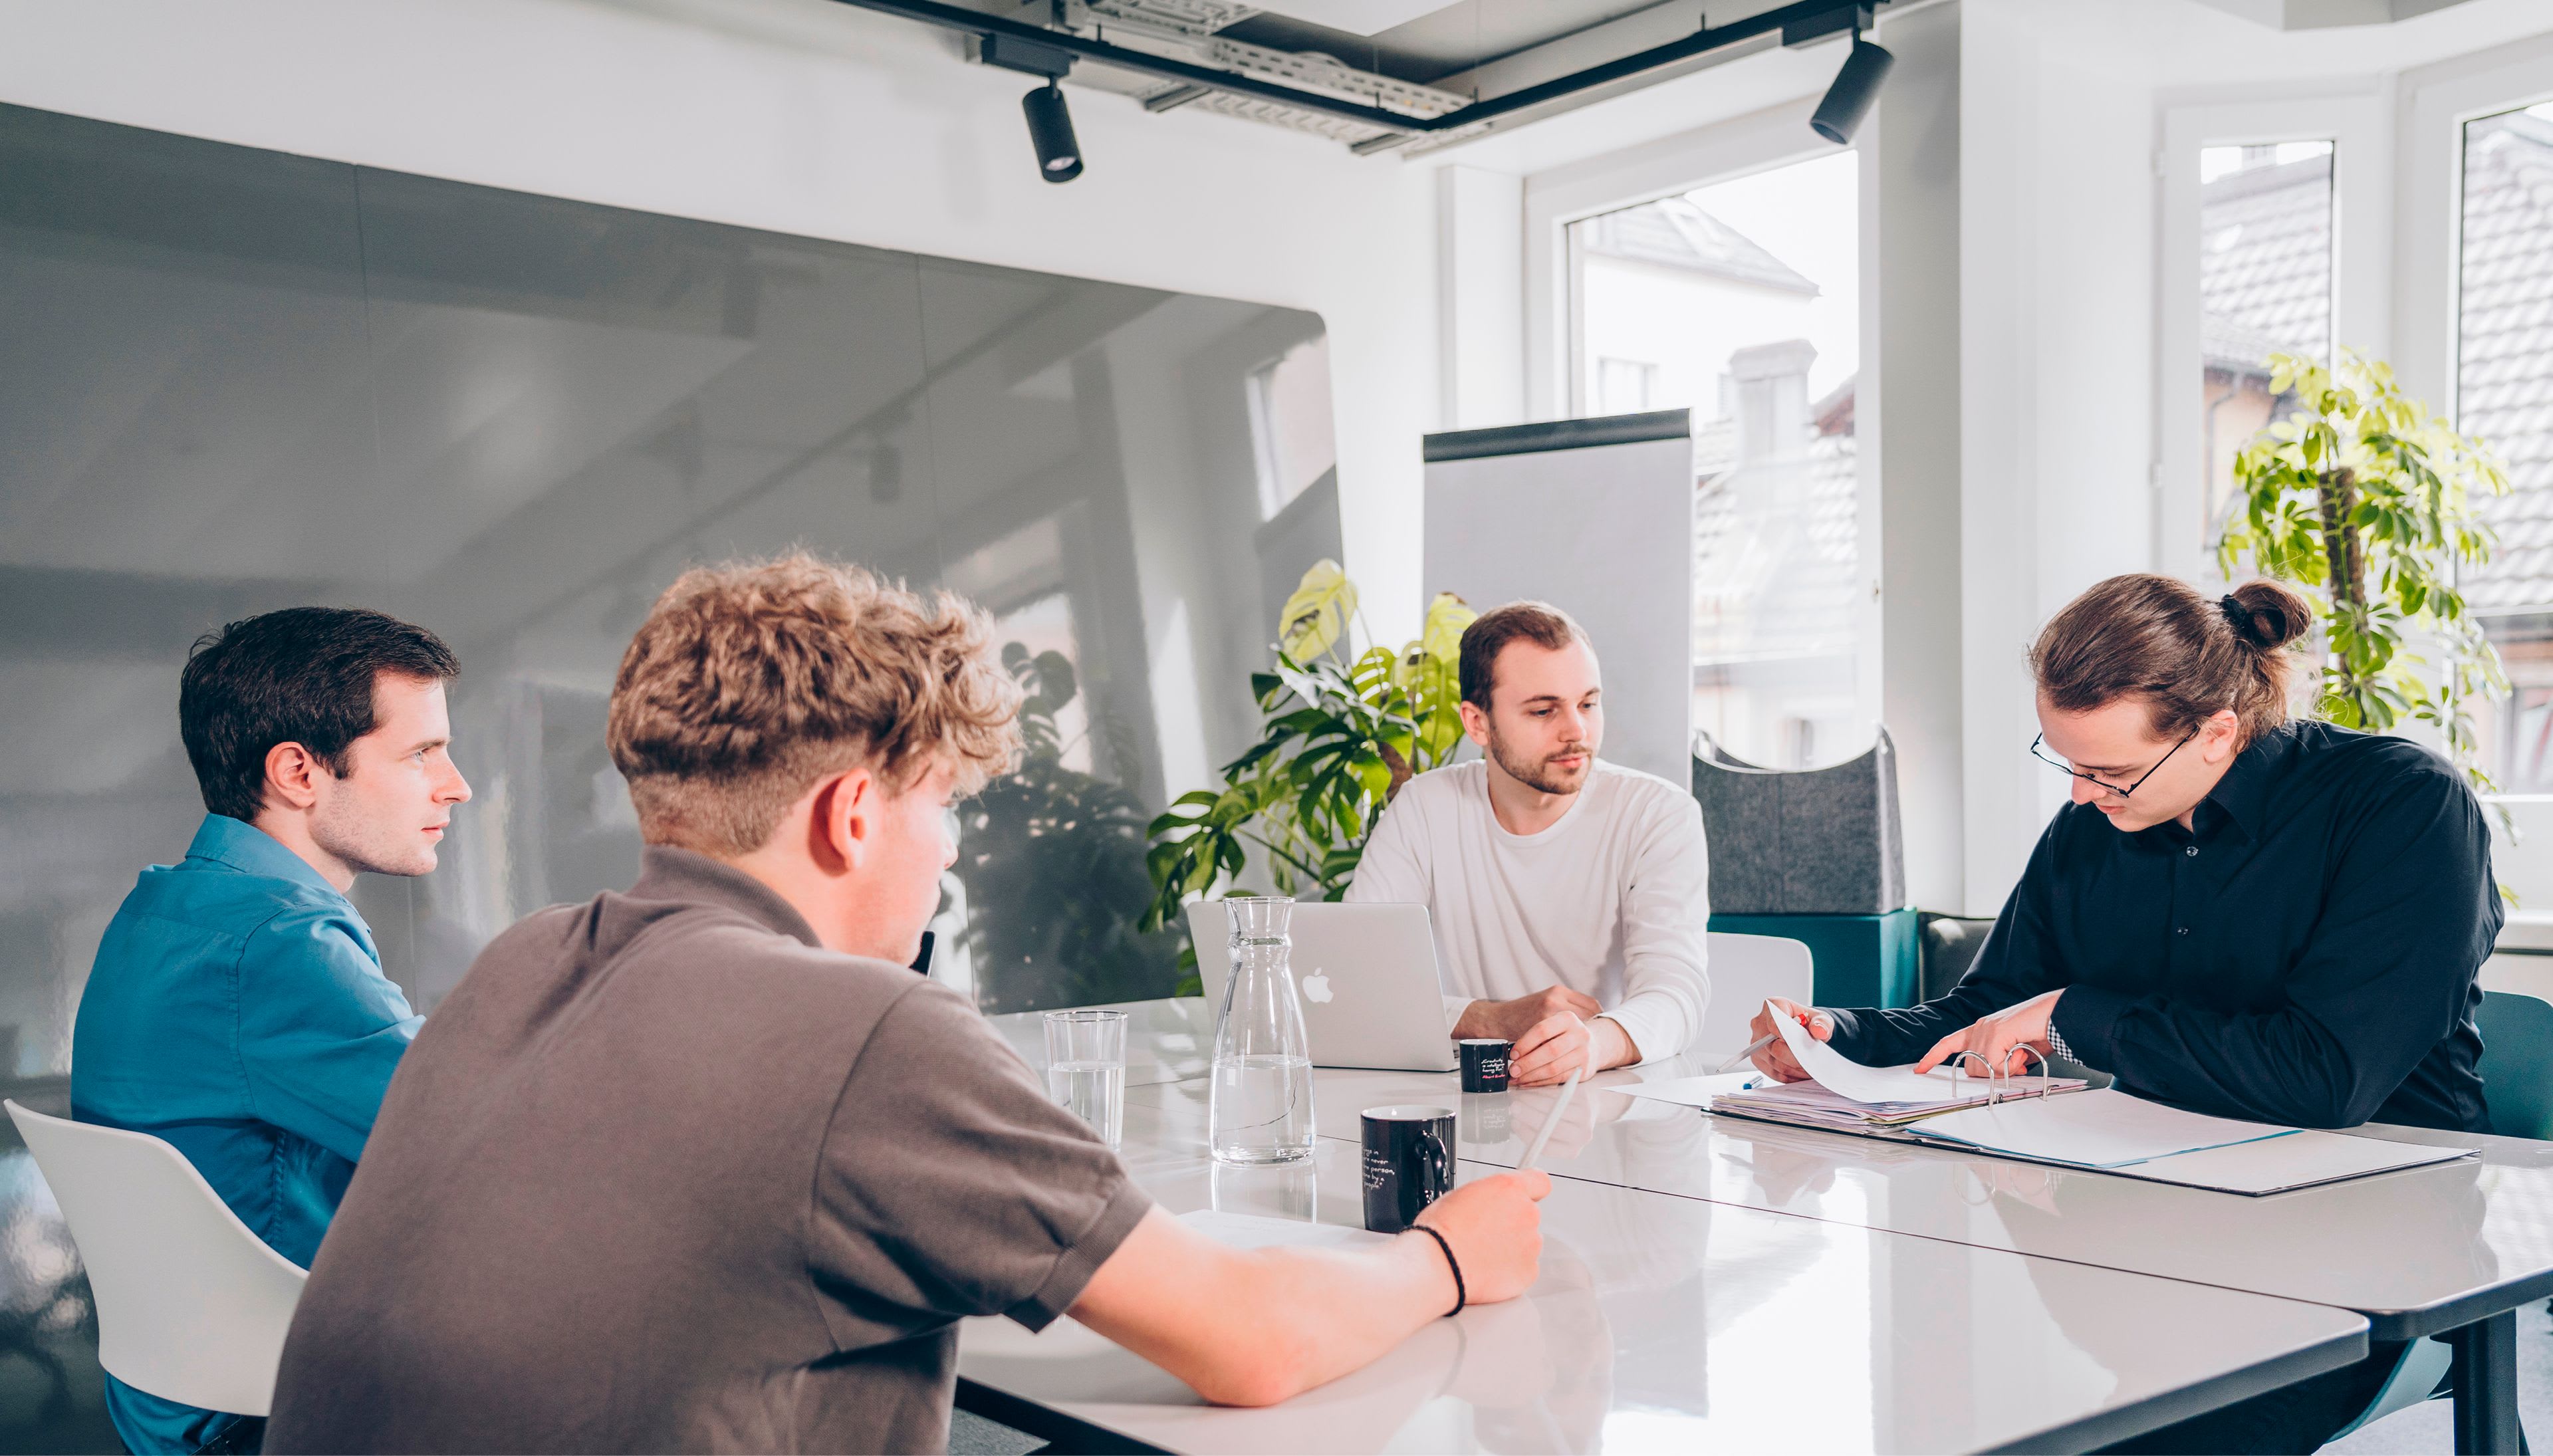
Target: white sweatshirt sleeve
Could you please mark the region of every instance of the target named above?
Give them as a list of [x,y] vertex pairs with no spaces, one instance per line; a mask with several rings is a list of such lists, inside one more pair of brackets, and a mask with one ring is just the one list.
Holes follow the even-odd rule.
[[[1404,784],[1403,793],[1394,797],[1370,837],[1343,900],[1349,903],[1394,903],[1426,905],[1435,911],[1428,858],[1422,851],[1426,839],[1423,812]],[[1467,996],[1443,995],[1447,1028],[1451,1029],[1473,998]],[[1448,969],[1440,963],[1440,977]]]
[[1665,1061],[1682,1053],[1699,1032],[1709,996],[1707,968],[1708,860],[1705,831],[1698,804],[1690,795],[1668,792],[1649,795],[1638,819],[1639,847],[1633,857],[1623,908],[1623,997],[1606,1013],[1629,1035],[1643,1062]]

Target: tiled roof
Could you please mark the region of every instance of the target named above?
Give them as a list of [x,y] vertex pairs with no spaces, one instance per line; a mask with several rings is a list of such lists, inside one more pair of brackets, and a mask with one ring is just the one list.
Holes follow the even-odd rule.
[[2332,273],[2330,155],[2277,165],[2244,168],[2202,185],[2200,288],[2204,338],[2210,364],[2257,365],[2270,348],[2325,356],[2330,348]]
[[2511,494],[2480,504],[2482,513],[2500,535],[2496,559],[2465,582],[2469,604],[2483,611],[2541,610],[2553,605],[2553,122],[2521,111],[2472,122],[2467,130],[2458,392],[2460,428],[2492,445],[2508,469]]
[[1858,480],[1854,435],[1810,433],[1803,456],[1729,470],[1733,438],[1706,430],[1696,437],[1698,465],[1695,653],[1698,664],[1820,655],[1852,650],[1856,642],[1855,612],[1863,586],[1858,560]]
[[1693,271],[1798,294],[1816,295],[1818,286],[1757,244],[1679,195],[1591,218],[1584,236],[1586,248],[1597,254]]
[[2201,339],[2204,362],[2208,367],[2243,374],[2268,375],[2266,361],[2271,354],[2288,348],[2285,342],[2264,331],[2215,314],[2202,314]]

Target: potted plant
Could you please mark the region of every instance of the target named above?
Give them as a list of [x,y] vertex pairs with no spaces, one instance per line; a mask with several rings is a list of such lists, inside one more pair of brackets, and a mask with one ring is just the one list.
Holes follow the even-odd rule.
[[[1324,560],[1308,570],[1280,613],[1274,670],[1252,674],[1252,689],[1265,719],[1260,741],[1221,769],[1221,786],[1182,794],[1149,826],[1148,863],[1156,895],[1141,925],[1150,931],[1174,925],[1186,900],[1239,887],[1256,859],[1274,893],[1300,898],[1341,899],[1383,809],[1407,779],[1447,760],[1462,739],[1457,664],[1460,636],[1477,615],[1453,594],[1439,594],[1428,608],[1421,636],[1395,652],[1378,644],[1355,651],[1351,628],[1360,624],[1357,590],[1336,562]],[[1193,947],[1182,950],[1183,994],[1195,990]]]
[[2497,787],[2482,763],[2470,704],[2478,694],[2504,694],[2509,688],[2497,652],[2467,609],[2458,575],[2489,560],[2496,538],[2474,511],[2475,498],[2507,491],[2505,473],[2483,442],[2458,433],[2399,389],[2386,365],[2343,349],[2336,369],[2290,353],[2270,356],[2273,393],[2294,396],[2295,408],[2241,450],[2234,467],[2239,505],[2218,543],[2219,568],[2229,576],[2247,556],[2259,573],[2302,585],[2317,602],[2322,658],[2316,715],[2341,726],[2385,732],[2407,719],[2434,725],[2451,759],[2482,792]]

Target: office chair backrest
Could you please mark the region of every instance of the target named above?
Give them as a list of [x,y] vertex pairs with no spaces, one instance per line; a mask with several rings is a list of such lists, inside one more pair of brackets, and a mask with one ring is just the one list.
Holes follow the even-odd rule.
[[2485,1048],[2480,1063],[2493,1134],[2553,1140],[2553,1005],[2540,998],[2518,993],[2486,991],[2477,1018]]
[[98,1316],[100,1363],[112,1375],[147,1394],[208,1409],[263,1417],[269,1409],[286,1332],[306,1275],[271,1249],[236,1216],[181,1154],[158,1137],[54,1118],[7,1101],[4,1105],[51,1187],[85,1266]]
[[1707,936],[1709,1001],[1702,1026],[1690,1050],[1717,1062],[1736,1053],[1753,1039],[1747,1027],[1767,997],[1779,996],[1803,1005],[1813,1004],[1814,962],[1808,945],[1795,939],[1711,932]]

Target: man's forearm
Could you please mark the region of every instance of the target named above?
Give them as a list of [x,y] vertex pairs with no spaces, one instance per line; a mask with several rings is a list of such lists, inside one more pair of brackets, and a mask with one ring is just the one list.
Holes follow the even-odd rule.
[[1359,1368],[1453,1307],[1453,1276],[1436,1241],[1423,1233],[1402,1234],[1387,1247],[1352,1252],[1276,1248],[1237,1252],[1216,1244],[1156,1208],[1098,1272],[1071,1313],[1097,1332],[1156,1363],[1218,1404],[1271,1404]]

